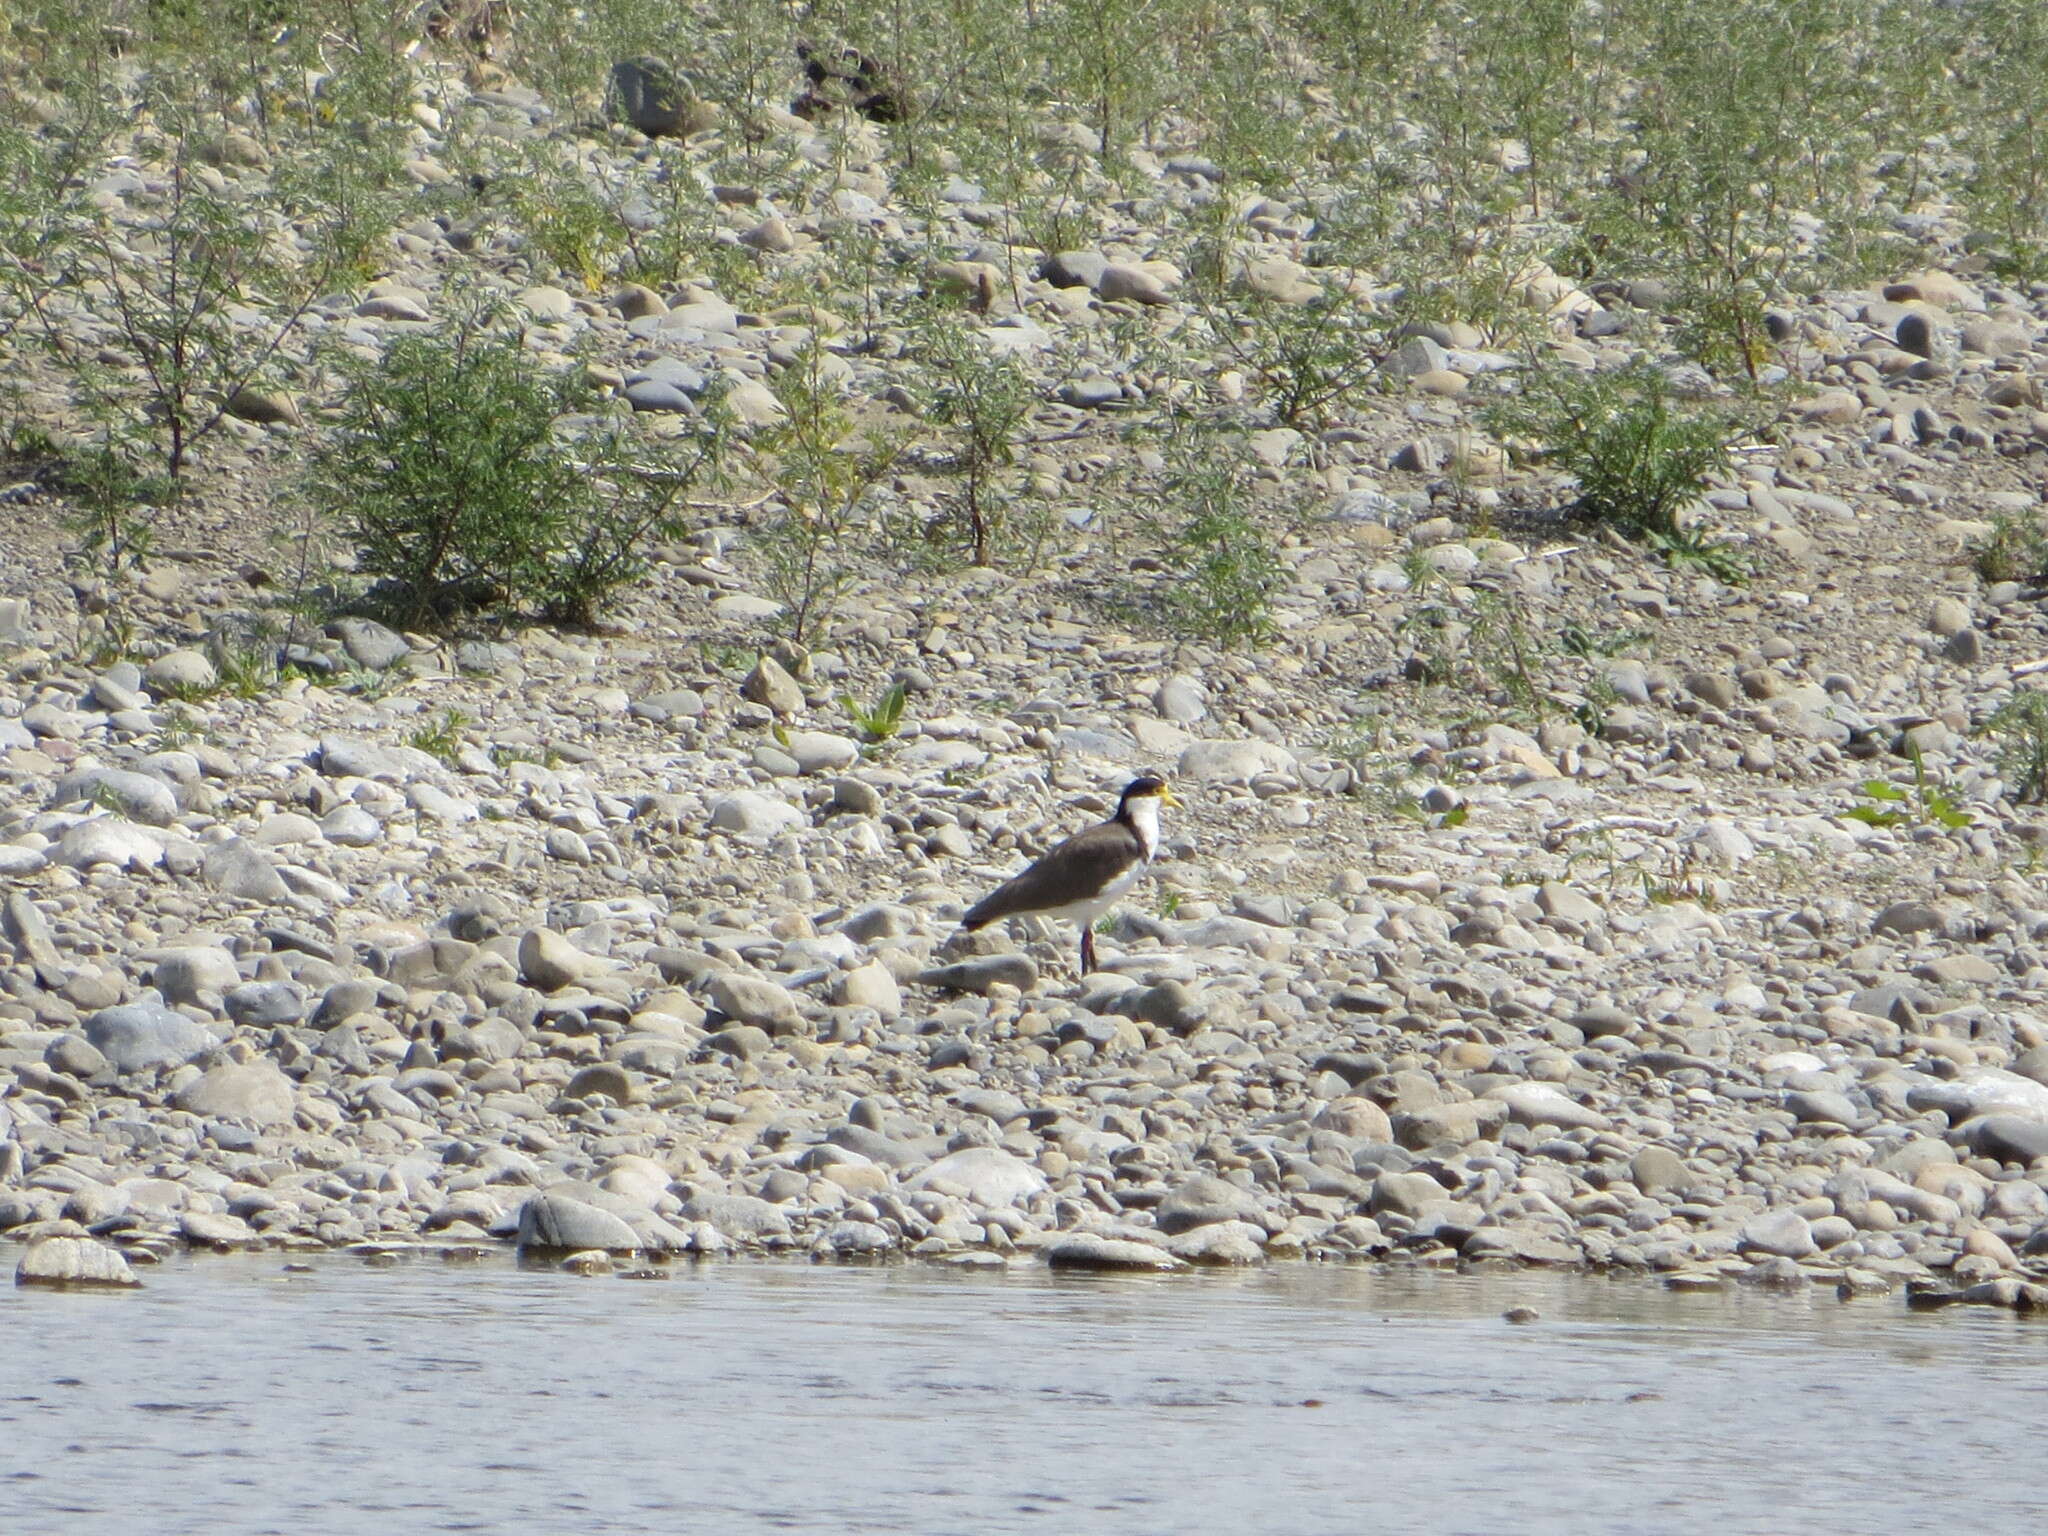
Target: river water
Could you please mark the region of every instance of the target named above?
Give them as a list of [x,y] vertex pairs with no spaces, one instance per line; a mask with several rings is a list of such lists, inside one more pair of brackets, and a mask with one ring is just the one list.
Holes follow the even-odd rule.
[[[0,1532],[290,1533],[533,1532],[852,1532],[1606,1533],[2025,1530],[2048,1403],[2048,1326],[1976,1309],[1910,1315],[1896,1298],[1840,1304],[1829,1293],[1672,1295],[1645,1281],[1296,1265],[1251,1274],[1076,1278],[1022,1265],[995,1272],[721,1262],[643,1282],[423,1259],[383,1268],[332,1255],[292,1273],[272,1254],[169,1261],[136,1294],[0,1290]],[[1534,1325],[1503,1321],[1509,1305],[1535,1307]]]

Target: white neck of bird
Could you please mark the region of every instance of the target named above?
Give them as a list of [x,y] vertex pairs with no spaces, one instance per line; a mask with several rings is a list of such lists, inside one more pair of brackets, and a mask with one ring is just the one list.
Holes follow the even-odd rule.
[[1147,861],[1156,858],[1160,837],[1160,799],[1155,796],[1144,796],[1127,801],[1127,807],[1131,822],[1135,829]]

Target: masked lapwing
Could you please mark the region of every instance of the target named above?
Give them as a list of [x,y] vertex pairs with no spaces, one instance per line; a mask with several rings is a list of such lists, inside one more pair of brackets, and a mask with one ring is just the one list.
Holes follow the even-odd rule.
[[1084,975],[1096,969],[1093,923],[1132,887],[1159,851],[1161,807],[1177,808],[1180,804],[1163,778],[1148,773],[1133,780],[1123,789],[1115,815],[1070,837],[970,908],[963,917],[961,928],[971,932],[1008,917],[1032,915],[1077,921],[1081,929],[1081,967]]

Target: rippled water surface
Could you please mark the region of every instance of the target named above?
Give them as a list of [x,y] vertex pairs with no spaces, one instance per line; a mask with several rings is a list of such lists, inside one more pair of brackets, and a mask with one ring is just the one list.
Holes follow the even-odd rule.
[[[1471,1278],[1294,1265],[1252,1275],[1074,1279],[1025,1265],[994,1273],[719,1263],[644,1283],[424,1260],[384,1269],[336,1256],[291,1275],[275,1255],[176,1262],[150,1272],[140,1294],[0,1292],[0,1531],[369,1533],[429,1531],[1398,1532],[1933,1531],[2012,1526],[2048,1417],[2048,1326],[1983,1312],[1908,1315],[1896,1299],[1842,1306],[1830,1296],[1669,1295],[1649,1284],[1561,1276]],[[1539,1309],[1533,1327],[1501,1320],[1513,1303]]]

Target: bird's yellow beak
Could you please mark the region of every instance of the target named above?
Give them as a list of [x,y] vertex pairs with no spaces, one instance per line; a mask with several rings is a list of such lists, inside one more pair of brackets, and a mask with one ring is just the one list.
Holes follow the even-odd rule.
[[1172,809],[1179,809],[1184,805],[1176,796],[1170,786],[1162,788],[1161,799],[1165,807]]

